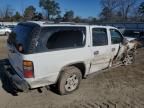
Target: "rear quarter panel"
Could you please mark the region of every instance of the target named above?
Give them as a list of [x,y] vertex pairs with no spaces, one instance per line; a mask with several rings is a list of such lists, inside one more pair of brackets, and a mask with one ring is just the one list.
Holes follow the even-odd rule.
[[59,73],[63,67],[72,63],[76,63],[83,62],[88,70],[90,63],[91,52],[89,48],[90,47],[84,47],[86,48],[80,48],[64,50],[57,51],[45,52],[46,53],[33,54],[24,56],[24,57],[25,60],[29,60],[33,61],[34,69],[34,74],[35,78],[31,80],[36,81],[48,80],[50,82],[55,83],[57,80]]

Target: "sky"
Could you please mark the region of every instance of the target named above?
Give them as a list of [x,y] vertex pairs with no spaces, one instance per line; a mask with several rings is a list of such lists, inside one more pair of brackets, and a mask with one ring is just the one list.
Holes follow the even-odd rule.
[[[65,11],[72,10],[75,12],[75,16],[80,16],[84,18],[91,16],[95,17],[99,15],[101,9],[100,5],[99,1],[100,3],[100,0],[56,0],[59,4],[62,12],[62,16],[65,12]],[[41,12],[42,10],[39,6],[39,0],[0,0],[0,9],[2,9],[4,7],[9,6],[16,11],[18,11],[22,13],[27,6],[32,5],[35,7],[36,7],[37,11]]]
[[[75,16],[79,16],[83,18],[89,17],[90,16],[94,17],[98,17],[100,12],[101,12],[101,9],[100,0],[56,0],[59,4],[62,12],[62,16],[66,11],[71,10],[73,10],[75,14]],[[27,6],[32,5],[36,8],[38,12],[42,12],[42,10],[39,6],[39,0],[0,0],[0,9],[2,9],[2,8],[7,6],[11,6],[12,9],[14,9],[14,11],[19,11],[21,14]],[[141,2],[144,0],[137,0]]]

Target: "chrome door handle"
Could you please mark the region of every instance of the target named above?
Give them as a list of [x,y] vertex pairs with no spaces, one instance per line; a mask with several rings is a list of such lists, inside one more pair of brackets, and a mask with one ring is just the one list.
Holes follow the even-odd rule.
[[99,53],[99,51],[95,51],[94,54],[94,55],[98,55]]

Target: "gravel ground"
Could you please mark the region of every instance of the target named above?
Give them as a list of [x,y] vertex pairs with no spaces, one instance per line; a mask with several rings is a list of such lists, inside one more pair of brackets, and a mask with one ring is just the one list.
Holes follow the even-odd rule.
[[[104,72],[97,75],[92,75],[87,79],[82,80],[82,82],[79,89],[73,93],[69,95],[61,96],[50,90],[46,88],[42,88],[38,90],[36,89],[31,91],[27,93],[18,93],[17,95],[13,95],[5,90],[2,85],[0,88],[0,108],[144,108],[144,65],[143,67],[144,61],[144,50],[143,48],[138,50],[138,53],[136,57],[136,63],[132,65],[128,66],[124,66],[116,68],[110,69]],[[4,72],[3,71],[3,64],[2,66],[3,61],[7,56],[7,52],[4,45],[0,50],[0,73]]]

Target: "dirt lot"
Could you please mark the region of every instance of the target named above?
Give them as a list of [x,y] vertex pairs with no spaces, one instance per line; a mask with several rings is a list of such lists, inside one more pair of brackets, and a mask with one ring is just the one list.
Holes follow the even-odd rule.
[[6,58],[7,56],[6,51],[7,53],[6,44],[7,36],[0,36],[0,59]]
[[[97,75],[92,76],[87,79],[82,80],[82,82],[79,89],[75,92],[69,95],[63,96],[61,96],[50,90],[46,88],[42,88],[41,90],[31,90],[30,92],[26,93],[21,93],[15,94],[15,96],[10,93],[0,84],[1,85],[0,90],[0,108],[144,108],[144,55],[144,49],[139,49],[138,52],[136,59],[136,63],[130,66],[114,68],[104,72]],[[3,59],[7,57],[6,55],[6,51],[3,39],[1,39],[0,42],[0,73],[4,72],[3,71]]]

